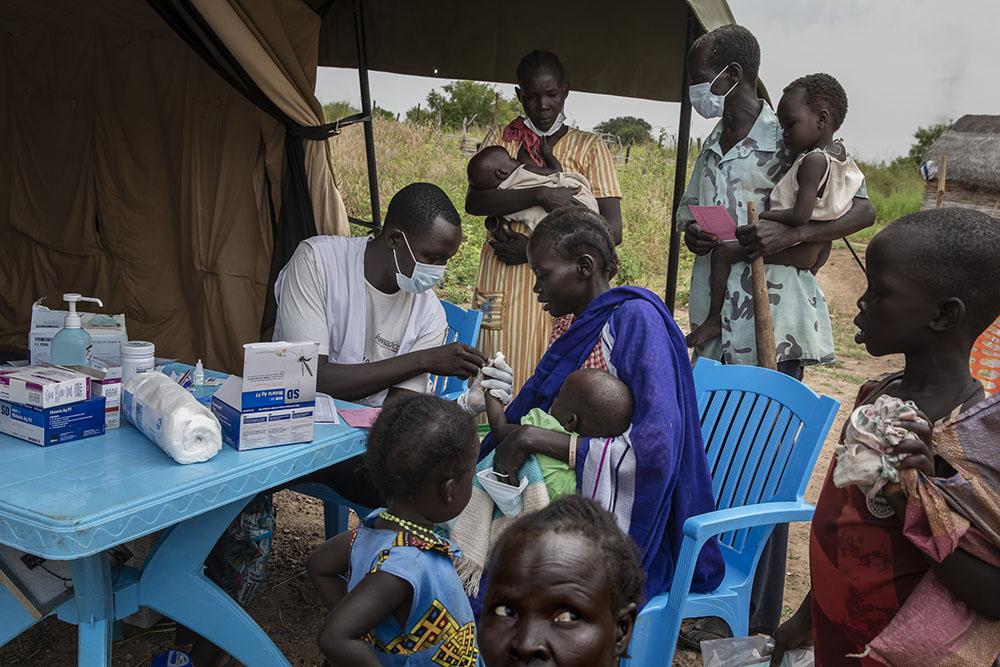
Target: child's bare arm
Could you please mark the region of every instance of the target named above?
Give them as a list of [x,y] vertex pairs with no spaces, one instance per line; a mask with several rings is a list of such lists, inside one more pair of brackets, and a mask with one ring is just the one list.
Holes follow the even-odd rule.
[[487,416],[491,431],[493,433],[497,443],[502,442],[506,437],[518,425],[512,425],[507,422],[504,407],[500,400],[487,391],[485,395],[486,407]]
[[412,599],[412,588],[407,582],[389,573],[378,571],[365,576],[358,584],[328,615],[318,637],[319,648],[331,665],[378,667],[380,664],[371,647],[363,638],[385,619],[394,614],[406,616]]
[[[939,563],[928,557],[930,566],[943,585],[956,597],[978,613],[993,621],[1000,620],[1000,569],[959,548]],[[933,428],[925,419],[923,422],[905,421],[899,423],[917,437],[904,440],[890,450],[891,453],[901,455],[902,459],[897,466],[900,472],[912,467],[927,476],[935,476],[939,473],[936,464],[938,460],[933,453]],[[907,511],[907,497],[900,483],[889,483],[883,489],[886,499],[901,522],[905,522]]]
[[798,170],[797,177],[798,190],[794,207],[790,209],[769,210],[760,214],[760,219],[776,221],[786,225],[798,227],[807,224],[811,219],[815,206],[818,191],[827,166],[827,157],[820,153],[811,153],[804,158]]
[[332,609],[343,599],[347,592],[346,581],[341,577],[348,572],[350,553],[350,532],[340,534],[328,540],[314,551],[307,561],[306,566],[310,577],[322,602],[327,609]]
[[[929,563],[942,584],[956,597],[978,613],[993,621],[1000,620],[1000,569],[983,561],[964,550],[959,548],[939,563],[929,559]],[[898,485],[890,485],[890,489],[886,494],[886,498],[901,521],[905,521],[907,498]]]

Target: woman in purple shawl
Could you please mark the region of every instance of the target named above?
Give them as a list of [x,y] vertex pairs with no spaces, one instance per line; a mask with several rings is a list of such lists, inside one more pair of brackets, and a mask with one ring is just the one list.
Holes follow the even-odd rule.
[[[574,315],[572,323],[564,332],[554,331],[552,344],[506,413],[508,422],[515,425],[532,407],[548,410],[567,375],[582,367],[603,368],[628,385],[636,402],[631,428],[616,439],[579,439],[575,462],[578,492],[593,499],[609,510],[638,546],[646,577],[645,598],[670,588],[686,518],[715,509],[708,466],[704,451],[692,374],[684,339],[658,295],[638,287],[609,287],[619,265],[611,236],[602,218],[586,209],[571,207],[552,212],[535,230],[528,245],[528,260],[536,279],[534,290],[544,309],[555,317]],[[569,462],[571,436],[531,426],[521,426],[497,445],[490,436],[483,442],[483,455],[496,448],[495,471],[516,474],[528,454],[544,454]],[[707,542],[700,555],[691,587],[697,593],[716,589],[724,574],[724,565],[716,542]]]

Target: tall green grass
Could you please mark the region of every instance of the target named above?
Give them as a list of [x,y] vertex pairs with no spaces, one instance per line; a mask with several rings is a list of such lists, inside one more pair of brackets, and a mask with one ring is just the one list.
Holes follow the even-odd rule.
[[867,242],[887,224],[902,216],[920,210],[924,188],[924,182],[918,170],[910,159],[902,158],[889,163],[865,163],[859,165],[865,175],[869,196],[876,211],[876,224],[853,235],[851,239]]
[[[445,282],[439,292],[443,297],[458,303],[471,303],[485,233],[481,218],[464,214],[467,157],[460,149],[461,133],[438,130],[432,127],[376,118],[375,130],[380,202],[383,214],[393,193],[413,181],[429,181],[443,188],[462,214],[464,241],[458,254],[449,264]],[[624,242],[619,250],[621,268],[617,283],[645,286],[659,293],[664,293],[675,161],[674,151],[650,144],[633,146],[628,164],[619,164],[618,173],[623,195]],[[854,236],[863,243],[885,224],[920,207],[923,182],[911,163],[899,160],[891,164],[861,165],[867,180],[869,194],[877,212],[877,225]],[[360,126],[353,126],[331,140],[338,185],[351,215],[364,219],[371,218],[363,134]],[[677,303],[682,305],[687,302],[692,255],[682,248]],[[481,128],[469,131],[474,141],[486,133]],[[366,233],[362,228],[353,228],[353,234]]]
[[[461,134],[438,130],[432,127],[375,119],[375,131],[380,203],[383,214],[393,193],[413,181],[430,181],[444,189],[462,215],[464,240],[458,255],[449,263],[445,281],[439,292],[443,297],[458,303],[471,303],[478,270],[480,252],[486,236],[481,217],[464,214],[467,155],[460,150]],[[624,242],[619,249],[621,270],[617,282],[646,286],[662,294],[665,286],[666,262],[674,171],[674,152],[650,145],[633,147],[629,163],[619,166],[619,178],[623,193]],[[371,218],[363,134],[356,125],[331,140],[337,181],[350,215],[365,219]],[[683,251],[680,272],[679,302],[686,302],[691,256]],[[470,136],[477,139],[486,133],[483,129],[470,130]],[[354,228],[353,234],[366,233],[362,228]]]

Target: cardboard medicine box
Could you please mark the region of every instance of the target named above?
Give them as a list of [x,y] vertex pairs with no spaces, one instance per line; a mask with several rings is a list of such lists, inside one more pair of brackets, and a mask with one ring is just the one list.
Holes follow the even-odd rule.
[[212,410],[222,425],[223,441],[238,450],[249,450],[279,445],[310,442],[313,438],[318,343],[304,343],[271,342],[245,344],[244,370],[243,377],[230,376],[212,396]]
[[0,400],[0,432],[10,435],[43,447],[101,435],[105,433],[105,399],[101,397],[94,397],[84,401],[52,408],[42,409]]
[[[88,312],[80,312],[83,329],[92,337],[91,354],[115,365],[121,365],[121,345],[128,340],[124,314],[110,316],[104,314]],[[60,310],[52,310],[41,304],[39,299],[33,305],[28,341],[31,364],[49,363],[51,359],[51,341],[55,334],[63,328],[68,311]]]
[[48,366],[28,366],[24,367],[0,370],[0,400],[45,409],[83,401],[91,397],[88,376],[65,368]]
[[116,366],[99,359],[95,358],[91,361],[95,366],[79,366],[75,365],[65,366],[67,369],[75,371],[87,376],[90,381],[91,395],[95,397],[102,397],[106,399],[105,410],[105,426],[106,430],[120,427],[121,415],[122,391],[122,366]]

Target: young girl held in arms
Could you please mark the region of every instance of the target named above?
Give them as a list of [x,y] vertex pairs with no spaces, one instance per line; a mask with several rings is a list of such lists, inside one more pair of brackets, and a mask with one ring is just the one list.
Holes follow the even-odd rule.
[[[798,157],[771,192],[768,210],[759,215],[760,220],[770,220],[794,227],[802,227],[812,220],[829,221],[838,219],[849,211],[865,177],[840,140],[834,140],[833,136],[845,119],[848,105],[846,93],[838,81],[830,75],[819,73],[800,77],[785,88],[776,112],[783,131],[783,141],[788,151]],[[733,262],[743,258],[741,246],[736,241],[719,244],[713,252],[710,277],[711,302],[708,319],[686,337],[689,347],[699,347],[720,334],[727,282]],[[831,244],[823,241],[800,244],[765,258],[766,263],[788,265],[816,273],[828,258]]]
[[454,519],[469,501],[479,445],[473,419],[453,403],[430,396],[421,395],[399,399],[384,409],[371,430],[365,460],[372,480],[389,501],[387,509],[370,514],[356,530],[336,536],[318,548],[308,561],[308,571],[325,606],[331,610],[318,638],[320,649],[330,665],[359,666],[400,665],[450,665],[473,667],[479,662],[473,613],[453,565],[454,549],[434,531],[434,526]]
[[979,334],[1000,315],[1000,221],[971,210],[954,208],[922,211],[897,220],[876,236],[867,249],[868,288],[858,302],[857,338],[873,356],[904,354],[905,369],[863,385],[856,406],[874,404],[880,396],[914,402],[920,417],[895,420],[890,426],[910,432],[885,453],[897,458],[898,482],[891,482],[869,497],[856,485],[836,486],[838,459],[832,463],[817,503],[810,536],[810,567],[812,587],[798,611],[776,631],[775,666],[786,649],[814,641],[816,665],[992,665],[1000,653],[1000,396],[984,401],[983,387],[969,372],[970,351]]

